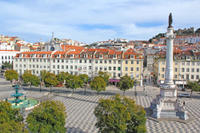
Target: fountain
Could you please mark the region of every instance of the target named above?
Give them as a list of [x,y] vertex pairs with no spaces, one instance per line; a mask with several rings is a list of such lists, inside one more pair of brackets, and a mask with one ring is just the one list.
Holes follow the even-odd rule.
[[29,110],[33,108],[38,105],[39,105],[39,104],[38,100],[33,99],[29,98],[26,97],[26,95],[25,97],[23,93],[19,93],[19,88],[20,88],[18,84],[11,86],[15,89],[15,93],[10,95],[13,97],[5,100],[9,102],[10,102],[12,106],[12,108],[17,108],[21,109],[24,108],[25,110]]

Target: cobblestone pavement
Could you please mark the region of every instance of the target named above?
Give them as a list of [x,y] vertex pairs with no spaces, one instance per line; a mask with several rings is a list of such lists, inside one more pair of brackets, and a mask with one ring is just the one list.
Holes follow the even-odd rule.
[[[95,126],[96,120],[95,116],[93,114],[94,109],[97,105],[99,98],[108,98],[118,93],[123,93],[115,89],[109,89],[109,90],[98,95],[94,91],[89,91],[85,96],[82,90],[77,90],[75,94],[71,95],[71,91],[68,90],[63,93],[60,91],[54,92],[55,96],[54,95],[53,100],[57,100],[61,101],[65,104],[67,113],[66,125],[68,133],[97,133],[98,131]],[[199,96],[194,98],[185,98],[186,104],[186,109],[188,110],[190,118],[193,118],[190,122],[186,124],[178,122],[172,121],[162,121],[158,122],[148,119],[146,123],[148,133],[200,133],[200,100]],[[159,93],[159,89],[155,87],[146,86],[146,93],[142,92],[142,88],[137,87],[137,93],[136,102],[141,105],[145,108],[149,107],[151,102],[155,95]],[[9,86],[9,82],[5,82],[0,79],[0,98],[8,96],[15,91]],[[39,92],[37,87],[36,92],[33,88],[33,91],[28,90],[21,90],[29,96],[33,96],[37,98],[41,97],[48,92]],[[134,89],[126,92],[126,96],[127,95],[135,99],[135,94]]]

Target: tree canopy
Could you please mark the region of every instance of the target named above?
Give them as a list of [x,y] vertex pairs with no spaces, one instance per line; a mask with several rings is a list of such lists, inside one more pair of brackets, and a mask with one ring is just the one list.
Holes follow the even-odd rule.
[[65,110],[66,110],[64,104],[58,101],[44,101],[46,102],[42,102],[38,107],[34,108],[32,112],[30,113],[29,114],[26,121],[27,121],[28,126],[29,130],[33,133],[66,133],[65,123],[66,115],[67,117]]
[[50,87],[55,86],[59,83],[58,82],[56,75],[52,73],[48,72],[45,74],[44,82],[46,87]]
[[43,81],[43,83],[46,77],[48,72],[46,70],[42,70],[40,73],[41,79]]
[[14,109],[12,108],[10,103],[2,101],[0,101],[0,132],[3,133],[23,133],[28,131],[25,128],[24,130],[23,118],[19,112],[19,110],[18,109]]
[[83,86],[83,82],[80,78],[80,77],[75,75],[71,75],[67,78],[66,82],[66,86],[67,88],[71,88],[73,91],[74,94],[74,90],[82,86]]
[[187,83],[187,88],[190,89],[191,89],[191,93],[194,91],[200,91],[200,86],[198,82],[199,81],[193,81],[195,82],[189,81]]
[[134,100],[133,100],[129,98],[119,96],[121,95],[117,95],[109,99],[100,99],[99,103],[96,108],[95,107],[94,113],[97,119],[97,123],[95,125],[99,130],[100,133],[108,133],[106,132],[113,133],[144,133],[146,132],[146,128],[145,123],[146,125],[146,120],[145,115],[146,113],[143,107],[139,105],[136,105]]
[[6,80],[10,81],[14,80],[18,80],[18,76],[19,76],[17,72],[14,70],[6,70],[5,74]]
[[79,77],[83,84],[81,87],[82,89],[83,87],[85,91],[84,92],[86,95],[86,90],[89,79],[88,75],[86,74],[80,74]]
[[98,76],[99,74],[99,77],[103,78],[106,83],[106,85],[108,85],[110,74],[107,72],[105,72],[99,71]]
[[124,91],[125,94],[125,91],[133,87],[134,83],[134,79],[133,81],[129,76],[124,76],[120,78],[120,82],[118,84],[119,89],[123,91]]
[[30,86],[34,85],[32,86],[38,86],[40,84],[40,80],[37,76],[32,74],[31,71],[27,71],[29,70],[25,71],[23,75],[22,74],[22,78],[25,84],[29,84]]
[[98,94],[100,91],[105,91],[106,89],[106,84],[105,80],[101,77],[98,76],[96,77],[91,81],[90,86],[92,90],[96,90]]
[[57,76],[58,81],[62,82],[63,83],[64,83],[64,79],[65,81],[70,74],[67,72],[60,72]]

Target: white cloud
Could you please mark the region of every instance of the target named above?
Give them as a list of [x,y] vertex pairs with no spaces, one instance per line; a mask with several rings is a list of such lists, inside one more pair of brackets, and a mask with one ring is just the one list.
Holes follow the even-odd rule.
[[[169,12],[173,12],[174,24],[174,28],[181,28],[193,26],[199,27],[200,16],[199,18],[200,0],[166,0],[168,1],[160,0],[87,0],[39,0],[31,1],[21,0],[20,2],[18,1],[14,2],[0,1],[0,9],[1,7],[0,17],[3,18],[0,23],[1,30],[4,26],[4,32],[14,33],[15,32],[20,33],[35,34],[39,35],[48,36],[53,32],[59,37],[66,38],[70,38],[86,42],[89,42],[101,40],[105,40],[109,38],[122,37],[133,40],[136,39],[147,39],[153,36],[159,32],[165,32],[167,25],[167,21]],[[78,26],[83,24],[92,25],[109,25],[115,28],[106,29],[100,28],[88,29],[84,28],[83,30]],[[157,25],[150,25],[153,23],[160,23]],[[139,25],[137,24],[145,24],[145,26]]]

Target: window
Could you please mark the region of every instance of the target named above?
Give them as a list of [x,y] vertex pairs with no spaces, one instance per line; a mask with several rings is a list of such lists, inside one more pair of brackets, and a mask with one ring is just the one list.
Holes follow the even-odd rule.
[[184,75],[182,75],[182,79],[184,79]]
[[162,74],[162,78],[164,78],[164,74]]
[[102,63],[102,60],[100,60],[100,63]]
[[121,76],[119,72],[118,75],[119,78]]
[[187,74],[186,77],[187,80],[189,80],[189,74]]
[[57,69],[59,69],[59,65],[57,65]]
[[113,67],[113,70],[116,70],[116,67]]
[[135,61],[131,60],[131,64],[134,64],[134,62]]
[[82,60],[80,60],[79,63],[82,63]]
[[185,72],[185,70],[186,69],[182,68],[182,72]]
[[104,63],[107,64],[107,60],[104,60]]
[[194,79],[194,75],[191,75],[191,79]]
[[53,65],[54,70],[55,69],[55,65]]
[[64,65],[62,65],[62,69],[64,69]]
[[174,78],[177,78],[177,75],[175,75]]
[[166,71],[165,70],[165,68],[162,68],[162,72]]
[[194,72],[194,68],[192,68],[192,72]]
[[111,66],[110,68],[109,66],[109,70],[112,70]]
[[15,66],[18,67],[17,63]]
[[113,63],[116,64],[116,60],[114,60]]
[[118,67],[118,71],[122,70],[121,69],[121,67]]
[[128,71],[128,67],[125,67],[125,71]]
[[100,71],[102,71],[102,69],[104,68],[100,67]]
[[121,62],[121,60],[118,60],[118,64],[122,63]]
[[98,63],[98,60],[96,60],[95,63]]
[[70,63],[73,63],[73,60],[70,60]]
[[87,63],[87,60],[85,60],[85,63]]
[[135,68],[131,67],[131,71],[135,70],[133,69]]
[[113,61],[109,60],[109,64],[113,63],[111,62]]
[[190,70],[191,69],[187,68],[187,72],[190,72]]
[[77,69],[77,66],[75,66],[75,69]]
[[188,67],[190,64],[190,62],[187,62]]
[[193,67],[195,64],[195,62],[192,62]]
[[185,62],[182,62],[182,65],[185,65]]
[[196,72],[199,72],[199,68],[198,69],[197,67]]
[[104,71],[107,71],[107,67],[104,67]]
[[175,72],[177,72],[177,68],[175,68]]
[[92,60],[89,60],[89,63],[92,63]]
[[128,64],[128,61],[126,59],[125,63]]
[[70,69],[73,69],[73,66],[71,64]]
[[68,65],[66,65],[66,69],[68,69]]
[[199,79],[199,75],[196,75],[196,79]]
[[98,71],[98,67],[95,67],[95,70]]
[[136,70],[139,71],[139,67],[137,67]]
[[137,64],[139,64],[139,61],[137,61]]

